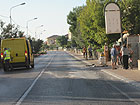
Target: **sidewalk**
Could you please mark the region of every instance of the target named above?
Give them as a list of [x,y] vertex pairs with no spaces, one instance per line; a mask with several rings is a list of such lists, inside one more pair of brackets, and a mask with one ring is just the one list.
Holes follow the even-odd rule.
[[[108,62],[108,66],[105,70],[104,67],[103,67],[101,71],[103,71],[103,72],[108,74],[114,77],[119,79],[124,82],[128,83],[132,83],[130,84],[137,86],[135,87],[140,87],[140,70],[139,70],[136,68],[135,67],[132,71],[131,69],[125,70],[120,67],[116,68],[118,69],[112,70],[111,67],[111,62]],[[77,54],[73,52],[67,52],[69,53],[77,59],[80,60],[88,65],[96,64],[94,65],[98,66],[102,66],[100,65],[98,60],[85,60],[81,54]]]

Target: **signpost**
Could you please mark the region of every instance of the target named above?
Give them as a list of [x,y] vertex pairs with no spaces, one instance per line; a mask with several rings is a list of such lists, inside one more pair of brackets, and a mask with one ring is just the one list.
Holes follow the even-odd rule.
[[108,3],[105,7],[105,20],[106,30],[106,34],[110,34],[121,33],[121,25],[120,14],[120,10],[119,6],[115,3]]
[[105,22],[106,30],[106,34],[113,34],[120,33],[122,45],[123,43],[122,31],[121,26],[121,20],[120,9],[119,5],[113,2],[111,2],[107,4],[104,9],[105,11]]

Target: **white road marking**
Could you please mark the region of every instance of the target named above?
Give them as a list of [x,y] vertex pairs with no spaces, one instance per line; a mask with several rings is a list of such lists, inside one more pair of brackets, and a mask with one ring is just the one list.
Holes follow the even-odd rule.
[[[100,70],[103,72],[107,73],[107,74],[112,76],[118,79],[120,79],[120,80],[125,82],[128,83],[132,84],[134,86],[139,87],[140,85],[140,84],[139,84],[136,82],[132,80],[130,80],[121,76],[114,74],[105,70]],[[107,83],[109,84],[118,91],[125,96],[131,101],[138,105],[140,105],[140,103],[136,102],[134,99],[129,96],[124,92],[120,90],[120,89],[108,82]],[[79,58],[68,52],[67,53],[69,54],[79,60],[80,60]],[[84,61],[81,60],[83,62],[87,64],[90,64],[88,62]]]
[[[42,75],[45,71],[45,69],[43,69],[33,82],[30,87],[26,90],[22,97],[17,101],[15,105],[21,105],[21,104],[29,93],[32,89],[33,88],[37,81]],[[45,67],[46,68],[50,65],[55,55],[54,55],[50,61]]]
[[129,80],[129,79],[119,75],[113,73],[106,70],[100,70],[103,72],[109,75],[111,75],[111,76],[116,78],[126,83],[128,83],[134,86],[135,86],[135,87],[140,89],[140,83],[137,82],[133,80]]
[[124,92],[122,91],[118,88],[109,82],[106,81],[107,83],[118,91],[123,95],[129,99],[131,101],[138,105],[140,105],[140,103],[137,102],[132,98]]

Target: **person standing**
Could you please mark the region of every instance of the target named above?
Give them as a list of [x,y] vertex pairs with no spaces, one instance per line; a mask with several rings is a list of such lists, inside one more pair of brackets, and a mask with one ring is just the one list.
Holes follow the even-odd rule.
[[5,48],[4,49],[4,58],[6,70],[9,70],[11,68],[12,71],[12,67],[10,63],[11,58],[9,49]]
[[118,69],[114,66],[116,66],[117,54],[117,52],[114,44],[111,50],[111,61],[112,69]]
[[89,54],[89,58],[92,58],[93,60],[92,49],[92,48],[89,44],[88,50]]
[[87,48],[85,46],[83,49],[83,54],[84,58],[88,59],[87,58]]
[[121,49],[123,62],[123,69],[128,69],[128,57],[129,51],[125,43]]

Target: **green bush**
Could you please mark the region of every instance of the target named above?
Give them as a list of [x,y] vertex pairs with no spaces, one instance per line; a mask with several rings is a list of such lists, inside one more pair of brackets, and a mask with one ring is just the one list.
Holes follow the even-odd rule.
[[97,49],[96,51],[102,53],[100,52],[104,52],[104,49]]

